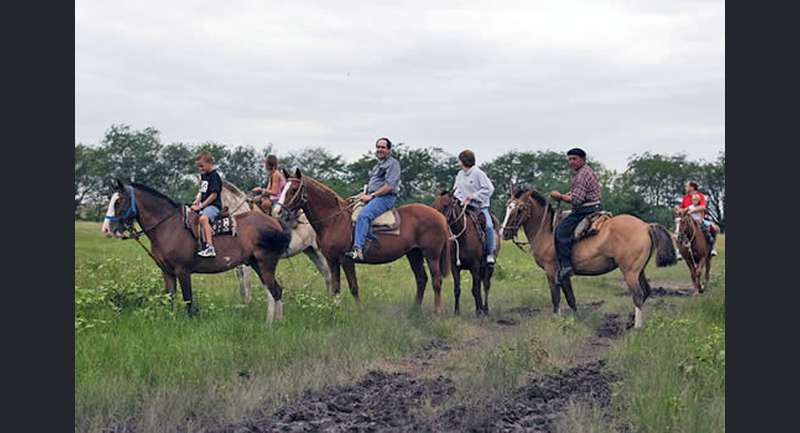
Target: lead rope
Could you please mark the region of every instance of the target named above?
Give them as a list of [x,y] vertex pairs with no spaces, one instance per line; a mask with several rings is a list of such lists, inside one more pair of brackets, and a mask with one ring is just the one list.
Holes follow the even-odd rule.
[[450,225],[448,222],[448,232],[450,233],[449,240],[455,241],[456,251],[456,265],[460,266],[461,262],[460,261],[460,245],[457,239],[465,232],[467,224],[466,217],[466,206],[464,206],[461,213],[461,216],[457,217],[456,220],[461,219],[463,216],[462,230],[456,235],[453,234],[450,227]]

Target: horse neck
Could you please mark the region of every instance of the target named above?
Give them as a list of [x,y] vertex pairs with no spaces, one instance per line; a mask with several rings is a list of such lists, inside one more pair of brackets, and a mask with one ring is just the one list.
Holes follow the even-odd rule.
[[552,232],[552,228],[551,224],[552,212],[548,212],[549,207],[543,207],[540,205],[534,199],[528,198],[531,208],[531,213],[523,225],[523,228],[531,246],[536,242],[544,242],[551,240],[552,236],[544,236]]
[[243,192],[232,190],[223,185],[222,194],[222,201],[225,207],[227,206],[231,215],[238,215],[250,210],[250,207],[246,203],[246,196]]
[[[327,228],[333,224],[343,215],[350,215],[350,211],[341,211],[347,204],[343,199],[333,192],[328,191],[317,185],[316,181],[312,181],[306,180],[305,186],[308,197],[302,208],[309,222],[317,233],[322,234]],[[341,212],[342,215],[334,216],[336,212]]]
[[[148,229],[158,224],[159,225],[146,233],[147,237],[153,242],[157,242],[158,233],[164,229],[174,230],[174,227],[170,228],[170,225],[175,221],[166,221],[162,224],[159,223],[171,215],[169,213],[178,213],[179,210],[175,208],[172,204],[162,198],[141,190],[134,190],[136,197],[138,210],[137,221],[142,229]],[[171,218],[179,222],[181,218]]]

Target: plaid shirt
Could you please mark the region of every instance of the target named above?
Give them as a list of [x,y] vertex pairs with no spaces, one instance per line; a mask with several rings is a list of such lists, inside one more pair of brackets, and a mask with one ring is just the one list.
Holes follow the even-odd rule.
[[572,207],[579,207],[586,203],[599,202],[601,198],[601,190],[597,176],[589,165],[585,164],[577,170],[573,178],[570,190],[572,200],[571,200]]

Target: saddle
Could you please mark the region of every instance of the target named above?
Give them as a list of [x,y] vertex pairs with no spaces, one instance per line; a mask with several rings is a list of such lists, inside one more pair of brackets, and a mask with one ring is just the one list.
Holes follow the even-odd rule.
[[[211,221],[212,236],[225,235],[238,236],[238,225],[234,216],[229,215],[228,207],[224,205],[217,218]],[[203,235],[199,228],[199,214],[191,210],[190,206],[184,205],[183,210],[183,218],[184,226],[190,231],[192,235],[198,242],[199,248],[202,248],[203,239]]]
[[[396,208],[394,208],[381,214],[371,222],[370,233],[374,234],[378,233],[390,235],[400,235],[400,224],[401,220]],[[356,220],[364,205],[361,201],[354,206],[351,218],[352,225],[354,226]]]
[[466,213],[469,218],[475,223],[478,230],[478,236],[481,242],[481,244],[485,244],[486,238],[486,229],[487,223],[484,215],[479,208],[472,206],[468,206]]
[[[598,233],[604,224],[613,217],[613,212],[603,210],[598,212],[593,213],[586,216],[579,222],[574,231],[573,238],[576,242],[594,235]],[[555,226],[557,226],[565,217],[571,213],[571,210],[564,210],[557,216]]]

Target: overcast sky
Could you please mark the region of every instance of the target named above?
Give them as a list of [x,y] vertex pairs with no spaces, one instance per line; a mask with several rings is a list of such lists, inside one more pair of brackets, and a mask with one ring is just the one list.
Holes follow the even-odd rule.
[[724,1],[571,1],[567,0],[503,2],[425,1],[140,1],[77,0],[75,45],[76,85],[75,142],[98,143],[111,123],[126,123],[138,129],[154,125],[166,142],[245,144],[262,148],[270,141],[280,153],[321,145],[352,160],[372,148],[375,138],[384,135],[414,147],[439,146],[454,154],[467,147],[476,151],[479,163],[508,150],[564,150],[577,145],[611,168],[623,169],[631,153],[687,153],[690,158],[712,160],[724,147]]

